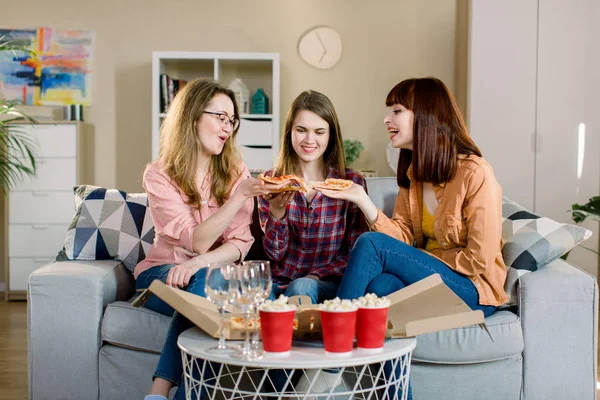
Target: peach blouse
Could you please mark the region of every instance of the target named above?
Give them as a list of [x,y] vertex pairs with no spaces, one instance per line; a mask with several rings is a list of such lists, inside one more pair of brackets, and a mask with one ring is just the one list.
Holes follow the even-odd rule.
[[[146,258],[136,265],[134,272],[134,278],[138,277],[140,273],[154,266],[168,264],[180,264],[196,256],[192,248],[194,229],[201,223],[216,213],[220,207],[210,192],[211,184],[211,177],[207,177],[201,183],[198,179],[196,183],[203,201],[200,209],[188,204],[187,197],[166,172],[160,168],[157,160],[146,168],[143,179],[143,186],[148,196],[150,210],[155,226],[155,237],[154,242]],[[215,249],[225,243],[231,243],[240,250],[240,259],[244,258],[254,241],[250,228],[254,206],[254,199],[250,198],[244,204],[237,213],[230,224],[211,248]],[[247,166],[243,163],[241,176],[233,185],[232,194],[238,188],[242,181],[250,176]]]

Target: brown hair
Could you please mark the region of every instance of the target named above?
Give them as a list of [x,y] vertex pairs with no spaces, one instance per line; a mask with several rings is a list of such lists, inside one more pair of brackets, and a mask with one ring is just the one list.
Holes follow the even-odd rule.
[[320,92],[309,90],[301,93],[292,103],[288,112],[284,131],[282,135],[279,153],[274,169],[278,175],[296,174],[300,174],[300,168],[299,159],[292,146],[292,130],[295,118],[300,111],[306,110],[314,113],[320,117],[328,123],[330,136],[327,148],[323,154],[326,171],[332,168],[339,170],[340,176],[345,179],[345,159],[341,129],[335,109],[329,98]]
[[414,112],[413,150],[401,149],[397,171],[397,177],[398,185],[407,188],[411,184],[406,174],[411,163],[413,176],[416,181],[427,182],[438,184],[450,181],[456,173],[458,156],[460,154],[481,156],[481,152],[470,137],[467,130],[466,125],[455,100],[448,88],[441,80],[432,77],[407,79],[396,85],[388,94],[386,98],[386,106],[390,107],[396,104],[400,104]]
[[[233,103],[235,116],[239,115],[234,93],[213,80],[201,78],[189,82],[178,92],[168,110],[167,115],[160,129],[159,148],[159,163],[189,199],[189,204],[199,208],[201,200],[195,180],[201,144],[196,129],[197,122],[201,117],[210,101],[217,95],[222,94],[228,96]],[[220,206],[228,199],[233,185],[240,175],[241,171],[238,167],[241,163],[241,157],[236,145],[235,139],[239,126],[226,142],[220,154],[211,156],[209,171],[212,176],[211,192]]]

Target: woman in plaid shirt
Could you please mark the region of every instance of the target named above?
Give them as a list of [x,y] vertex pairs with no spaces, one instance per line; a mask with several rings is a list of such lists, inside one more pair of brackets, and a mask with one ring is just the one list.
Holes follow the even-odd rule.
[[[259,212],[261,227],[265,234],[263,238],[264,250],[272,260],[273,294],[276,297],[283,293],[287,296],[308,295],[314,304],[335,297],[349,257],[349,253],[358,237],[368,229],[363,213],[355,204],[341,199],[332,199],[314,190],[304,193],[295,191],[259,197]],[[365,179],[358,173],[345,167],[342,135],[336,112],[328,97],[316,91],[305,91],[294,100],[289,110],[278,159],[274,169],[265,174],[282,175],[295,174],[307,181],[321,181],[327,178],[339,178],[351,180],[366,191]]]

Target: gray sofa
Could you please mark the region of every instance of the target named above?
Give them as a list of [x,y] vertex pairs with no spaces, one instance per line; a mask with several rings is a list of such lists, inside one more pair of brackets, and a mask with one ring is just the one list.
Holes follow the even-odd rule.
[[[412,358],[411,381],[415,400],[435,399],[456,400],[472,399],[509,400],[596,399],[597,334],[598,330],[598,288],[595,278],[560,259],[535,272],[524,275],[520,280],[518,290],[518,306],[513,310],[498,311],[486,320],[493,342],[481,328],[472,326],[420,336]],[[35,271],[29,279],[28,290],[29,398],[33,400],[56,399],[99,400],[142,399],[148,388],[171,319],[143,308],[134,308],[129,304],[134,295],[134,281],[130,272],[118,261],[53,262]],[[393,208],[397,187],[394,178],[372,178],[367,181],[371,199],[389,215]]]

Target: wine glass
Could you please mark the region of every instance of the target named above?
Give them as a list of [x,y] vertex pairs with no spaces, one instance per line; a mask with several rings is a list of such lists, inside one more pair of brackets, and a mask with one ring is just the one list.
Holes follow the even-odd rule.
[[[244,262],[241,264],[256,269],[260,282],[260,290],[256,292],[256,296],[253,301],[253,308],[256,315],[258,316],[258,306],[270,296],[272,288],[271,269],[269,261],[261,260],[249,260]],[[252,335],[251,346],[254,349],[259,353],[261,353],[258,330],[258,323]]]
[[231,356],[247,360],[254,360],[262,357],[258,353],[251,348],[248,328],[250,312],[256,298],[261,289],[262,284],[257,269],[250,265],[242,265],[237,266],[235,275],[236,279],[232,280],[232,286],[231,290],[235,305],[240,308],[244,315],[245,335],[245,339],[240,351]]
[[219,340],[217,345],[206,350],[212,353],[227,354],[235,352],[236,348],[226,345],[224,331],[224,313],[226,304],[231,303],[230,283],[235,274],[235,265],[224,263],[213,263],[208,266],[205,283],[205,291],[206,297],[217,306],[220,316]]

